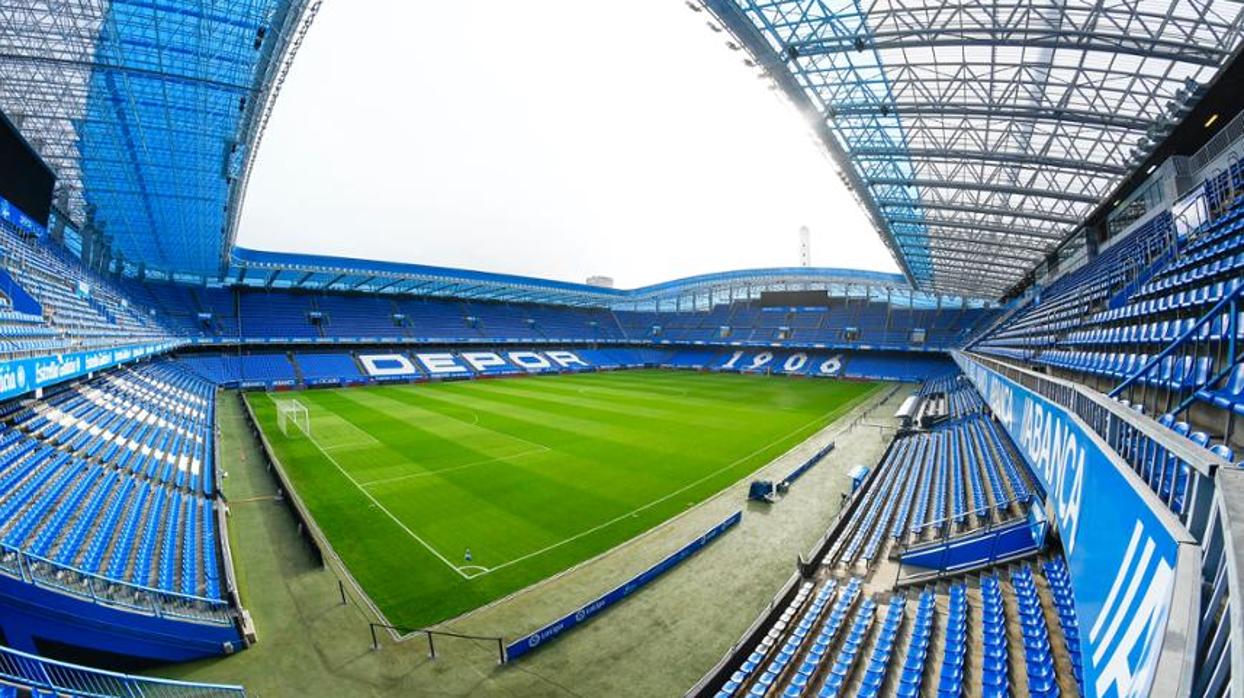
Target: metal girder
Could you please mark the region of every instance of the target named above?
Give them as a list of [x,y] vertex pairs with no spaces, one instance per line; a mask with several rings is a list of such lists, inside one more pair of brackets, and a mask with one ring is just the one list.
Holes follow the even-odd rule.
[[917,233],[898,232],[897,235],[914,244],[922,240],[950,243],[959,243],[967,247],[981,247],[998,248],[1028,253],[1029,258],[1033,257],[1038,254],[1044,254],[1046,248],[1038,248],[1028,244],[999,238],[997,235],[986,236],[972,236],[939,229],[935,231],[935,235],[931,236],[927,233]]
[[1014,47],[1049,50],[1072,49],[1079,51],[1127,54],[1172,60],[1216,67],[1229,55],[1218,47],[1190,45],[1177,40],[1118,32],[1077,29],[1065,30],[1049,27],[989,25],[973,27],[951,26],[914,26],[892,31],[875,31],[864,41],[848,36],[828,37],[790,44],[788,50],[799,57],[865,50],[901,50],[918,48],[979,46],[988,47]]
[[974,264],[988,262],[1011,270],[1027,268],[1033,261],[1020,258],[994,257],[982,252],[949,248],[926,248],[924,249],[913,249],[910,254],[915,260],[930,262],[958,262]]
[[915,217],[887,216],[887,220],[893,223],[906,223],[925,226],[929,228],[952,228],[996,233],[1023,238],[1037,239],[1050,243],[1056,243],[1062,239],[1062,235],[1043,229],[1036,229],[1025,226],[1006,226],[974,221],[964,221],[932,216]]
[[275,67],[286,64],[290,37],[314,0],[219,0],[209,3],[132,0],[0,0],[0,106],[57,175],[63,214],[76,229],[83,229],[88,207],[94,207],[96,221],[107,226],[114,253],[153,272],[207,276],[220,273],[233,232],[243,175],[253,158],[259,115],[270,109]]
[[938,277],[931,283],[938,293],[953,294],[959,294],[970,297],[979,297],[989,294],[995,294],[1005,292],[1005,286],[996,282],[982,281],[977,278],[963,278],[971,276],[965,273],[961,276],[957,275],[953,276],[943,275]]
[[[931,258],[935,256],[952,256],[976,259],[983,258],[996,259],[1005,266],[1028,269],[1043,256],[1039,254],[1020,255],[994,250],[987,250],[975,247],[951,244],[940,244],[945,241],[932,240],[920,249],[913,249],[910,253],[913,258]],[[905,238],[903,238],[914,245],[918,242]]]
[[891,159],[897,157],[909,157],[915,159],[928,159],[966,161],[979,161],[1015,164],[1035,165],[1045,168],[1076,170],[1081,171],[1086,169],[1107,174],[1120,175],[1127,173],[1126,168],[1108,163],[1089,163],[1073,159],[988,150],[945,149],[911,147],[904,149],[893,147],[860,147],[851,152],[853,159]]
[[921,250],[914,250],[910,253],[914,258],[937,262],[952,261],[970,263],[987,263],[1012,269],[1029,269],[1033,260],[1006,255],[993,255],[983,251],[979,252],[952,248],[929,248]]
[[[921,201],[920,208],[924,210],[943,210],[978,214],[990,216],[1011,217],[1016,217],[1020,215],[1014,208],[1006,208],[982,206],[974,206],[966,204],[947,204],[935,202]],[[1022,214],[1023,218],[1067,225],[1076,225],[1080,222],[1078,218],[1034,211],[1026,211]],[[879,198],[876,203],[883,209],[897,207],[910,207],[908,202]]]
[[978,283],[968,280],[963,280],[959,277],[953,277],[948,279],[936,278],[930,284],[933,290],[939,293],[963,295],[970,297],[979,297],[983,295],[997,295],[1005,292],[1009,288],[1001,284],[989,283]]
[[1143,132],[1153,124],[1153,120],[1104,111],[1069,109],[1059,109],[1052,105],[970,104],[923,102],[912,101],[877,104],[869,103],[836,105],[826,114],[832,119],[857,116],[873,116],[884,110],[886,116],[910,116],[919,115],[941,119],[956,118],[999,119],[1013,121],[1027,121],[1076,124],[1118,128],[1139,133]]
[[[873,178],[868,180],[869,185],[884,184],[902,187],[919,187],[974,190],[1000,193],[1014,195],[1072,201],[1088,204],[1098,203],[1098,198],[1093,196],[1061,191],[1034,189],[1018,186],[999,185],[975,182],[945,181],[925,179]],[[1017,210],[1017,216],[1023,213]]]

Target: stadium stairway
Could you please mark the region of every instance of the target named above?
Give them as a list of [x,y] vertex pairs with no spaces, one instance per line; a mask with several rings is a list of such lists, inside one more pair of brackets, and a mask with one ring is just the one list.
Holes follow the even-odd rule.
[[295,380],[297,385],[305,385],[306,381],[301,367],[296,359],[294,352],[286,352],[286,357],[291,365],[292,366]]

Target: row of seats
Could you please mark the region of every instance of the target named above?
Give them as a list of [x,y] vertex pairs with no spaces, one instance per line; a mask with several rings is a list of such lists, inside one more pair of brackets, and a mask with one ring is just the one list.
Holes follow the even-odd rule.
[[[692,312],[644,312],[620,311],[615,313],[621,327],[630,338],[693,342],[771,342],[792,341],[829,344],[851,342],[890,347],[920,343],[934,347],[956,346],[977,326],[989,323],[996,315],[996,309],[967,307],[923,309],[902,308],[882,302],[830,299],[827,307],[765,307],[746,301],[715,305],[711,310]],[[923,342],[913,341],[912,332],[917,329],[925,330]]]
[[[427,378],[436,375],[461,377],[566,370],[609,369],[646,366],[745,371],[757,370],[815,376],[825,375],[874,380],[880,379],[913,381],[955,372],[954,364],[946,356],[929,353],[907,354],[892,352],[813,352],[746,350],[742,359],[733,356],[741,350],[730,349],[613,347],[594,349],[569,348],[564,350],[499,348],[486,345],[427,352],[389,348],[351,351],[274,353],[261,351],[194,354],[180,356],[179,362],[202,379],[216,385],[260,384],[269,386],[353,383],[371,380],[359,356],[398,355],[409,361],[409,378]],[[511,352],[535,353],[547,357],[554,351],[567,351],[585,362],[560,364],[550,359],[543,368],[510,357]],[[968,414],[981,408],[979,395],[957,389],[951,398],[954,415]],[[434,374],[419,361],[419,354],[453,354],[456,370]],[[474,366],[463,354],[495,351],[502,359],[501,365]],[[805,357],[795,370],[785,371],[785,361],[798,353]],[[751,368],[763,353],[771,356],[759,369]]]
[[[215,387],[167,359],[107,372],[83,383],[63,387],[49,397],[8,405],[0,413],[0,534],[7,564],[22,556],[30,574],[54,576],[60,586],[96,595],[132,597],[157,591],[165,607],[170,602],[190,614],[201,613],[216,618],[222,612],[223,588],[212,461]],[[115,583],[110,592],[100,581]]]
[[[981,696],[1007,697],[1023,686],[1027,695],[1051,698],[1082,677],[1079,632],[1064,561],[1057,556],[1040,564],[1048,583],[1043,587],[1027,562],[999,567],[918,590],[913,604],[905,594],[889,594],[887,598],[874,598],[861,578],[838,579],[830,577],[819,583],[806,582],[759,642],[731,673],[716,696],[780,696],[784,698],[894,695],[900,698]],[[1057,632],[1045,624],[1047,612],[1060,618]]]
[[[20,435],[8,441],[0,453],[0,533],[6,562],[12,564],[19,550],[26,555],[28,567],[59,571],[62,584],[90,586],[92,577],[188,597],[220,598],[220,571],[217,565],[214,500],[136,477],[131,473],[78,459]],[[197,602],[187,598],[188,606]]]
[[1062,332],[1080,327],[1085,317],[1142,276],[1150,266],[1166,255],[1173,232],[1173,218],[1165,212],[1155,216],[1109,247],[1090,262],[1056,280],[1044,291],[1031,299],[1004,322],[973,342],[972,348],[983,353],[1012,358],[1027,360],[1054,342]]
[[91,380],[60,391],[45,400],[36,401],[13,416],[13,424],[38,441],[63,449],[87,460],[125,469],[148,479],[211,496],[214,491],[212,444],[214,429],[214,386],[173,362],[163,361],[107,373]]
[[[140,308],[112,282],[86,269],[58,244],[27,234],[6,221],[0,220],[0,252],[3,258],[0,272],[5,278],[7,295],[0,306],[0,353],[11,356],[45,354],[168,340],[170,331],[146,310]],[[33,300],[35,304],[25,303],[21,312],[13,308],[16,296]]]
[[[1209,313],[1210,308],[1224,299],[1238,295],[1244,283],[1238,272],[1244,255],[1244,200],[1236,201],[1219,216],[1177,240],[1177,247],[1155,264],[1151,276],[1118,294],[1107,304],[1104,299],[1070,324],[1048,322],[1043,330],[1044,346],[1014,350],[994,341],[1013,332],[1014,318],[974,347],[982,353],[1044,365],[1075,374],[1095,376],[1103,389],[1129,381],[1121,397],[1157,414],[1173,410],[1180,414],[1163,416],[1160,422],[1233,462],[1233,449],[1225,443],[1214,443],[1215,438],[1236,444],[1234,416],[1244,416],[1244,364],[1231,348],[1244,338],[1244,315],[1229,309]],[[1183,476],[1165,464],[1152,462],[1151,454],[1127,453],[1134,467],[1177,512],[1183,510]],[[1099,273],[1119,260],[1100,257],[1089,265]]]
[[1005,520],[1022,515],[1031,491],[1031,477],[995,421],[979,412],[939,425],[928,431],[897,436],[868,488],[858,495],[861,499],[841,538],[832,546],[829,559],[848,566],[858,562],[868,566],[883,553],[886,540],[917,541],[944,533],[968,530],[984,522]]
[[[768,308],[746,301],[719,304],[705,311],[658,312],[598,309],[434,298],[411,299],[363,294],[313,293],[276,289],[191,288],[172,284],[128,282],[127,289],[136,298],[159,309],[183,333],[193,337],[217,337],[251,339],[370,339],[386,342],[420,339],[447,343],[488,339],[500,341],[598,341],[641,340],[685,342],[744,342],[859,343],[900,348],[915,344],[938,348],[958,345],[978,326],[991,322],[999,311],[994,308],[965,307],[918,309],[899,307],[883,302],[831,299],[825,308]],[[924,330],[924,340],[913,340],[913,330]]]
[[[1129,426],[1107,436],[1111,441],[1111,446],[1167,505],[1175,513],[1182,513],[1191,472],[1188,464]],[[1215,442],[1207,432],[1195,429],[1186,421],[1181,420],[1171,413],[1165,413],[1158,418],[1158,424],[1170,430],[1178,436],[1230,463],[1235,461],[1235,451],[1225,443]],[[1122,401],[1123,405],[1141,413],[1145,412],[1143,406]],[[1236,465],[1244,468],[1244,461]]]
[[1078,619],[1075,611],[1074,600],[1070,577],[1065,560],[1060,557],[1044,563],[1042,569],[1047,581],[1064,639],[1064,644],[1070,659],[1073,674],[1082,694],[1084,693],[1082,655]]
[[191,337],[216,338],[313,340],[322,338],[346,340],[367,339],[380,342],[416,341],[457,342],[490,339],[501,341],[617,341],[628,337],[610,310],[530,304],[471,301],[448,298],[381,297],[374,294],[314,293],[275,289],[219,288],[189,287],[176,284],[127,282],[126,288],[133,296],[153,305],[176,326],[179,332]]

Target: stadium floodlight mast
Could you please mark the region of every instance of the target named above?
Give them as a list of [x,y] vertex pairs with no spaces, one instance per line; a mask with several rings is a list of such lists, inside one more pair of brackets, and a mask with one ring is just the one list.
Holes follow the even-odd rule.
[[[277,401],[277,410],[278,426],[285,437],[297,436],[300,431],[303,436],[311,437],[311,427],[308,410],[301,402],[295,399]],[[294,429],[292,434],[290,428],[291,423]]]

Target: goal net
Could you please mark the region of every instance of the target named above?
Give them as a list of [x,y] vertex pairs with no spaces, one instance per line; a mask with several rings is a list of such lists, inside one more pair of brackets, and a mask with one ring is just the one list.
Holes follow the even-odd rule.
[[309,437],[311,433],[311,427],[308,410],[302,403],[295,399],[278,401],[277,410],[278,426],[285,436],[297,436],[304,435]]

